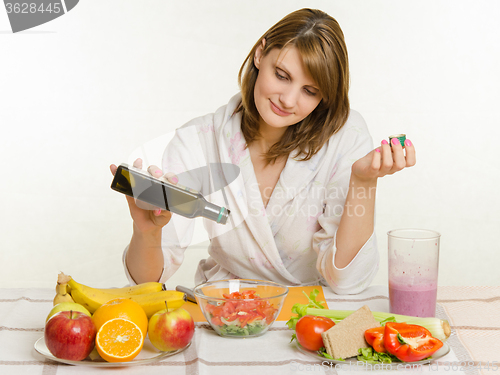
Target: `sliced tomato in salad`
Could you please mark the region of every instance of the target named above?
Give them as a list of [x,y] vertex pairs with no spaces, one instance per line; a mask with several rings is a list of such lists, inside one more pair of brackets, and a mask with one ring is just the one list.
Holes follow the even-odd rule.
[[237,291],[230,294],[222,294],[226,301],[219,305],[206,304],[206,309],[212,316],[211,323],[218,326],[237,321],[242,329],[248,324],[265,320],[266,324],[270,324],[273,320],[275,314],[277,310],[269,301],[263,300],[259,300],[259,295],[253,290],[246,290],[241,292]]

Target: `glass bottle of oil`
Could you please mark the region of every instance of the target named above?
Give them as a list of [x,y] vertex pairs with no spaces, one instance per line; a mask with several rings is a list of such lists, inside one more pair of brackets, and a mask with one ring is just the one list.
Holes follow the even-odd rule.
[[229,217],[230,212],[227,208],[216,205],[209,202],[197,191],[181,185],[175,185],[154,178],[142,170],[122,164],[121,163],[116,172],[111,187],[114,190],[150,204],[154,206],[188,218],[203,217],[225,225]]

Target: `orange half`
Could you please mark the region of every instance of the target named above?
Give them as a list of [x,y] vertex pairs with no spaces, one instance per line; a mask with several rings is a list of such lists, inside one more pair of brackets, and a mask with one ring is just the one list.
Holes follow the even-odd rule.
[[137,324],[129,320],[121,318],[116,318],[108,321],[103,324],[98,331],[96,338],[96,347],[99,354],[103,359],[109,362],[125,362],[130,361],[140,353],[144,343],[144,337],[141,330]]

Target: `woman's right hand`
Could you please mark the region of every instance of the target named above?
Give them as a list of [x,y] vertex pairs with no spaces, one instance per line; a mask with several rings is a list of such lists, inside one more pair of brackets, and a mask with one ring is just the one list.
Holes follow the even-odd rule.
[[[167,210],[162,210],[159,208],[142,201],[137,200],[131,196],[126,196],[127,201],[132,218],[134,222],[134,226],[142,233],[145,234],[160,229],[170,221],[171,217],[171,212]],[[148,171],[153,177],[158,178],[163,176],[162,170],[156,166],[153,165],[148,167]],[[163,177],[173,184],[177,184],[178,181],[176,176],[172,173],[168,173]],[[136,168],[142,169],[142,159],[136,159],[132,165]],[[118,167],[113,163],[110,167],[111,172],[114,176]]]

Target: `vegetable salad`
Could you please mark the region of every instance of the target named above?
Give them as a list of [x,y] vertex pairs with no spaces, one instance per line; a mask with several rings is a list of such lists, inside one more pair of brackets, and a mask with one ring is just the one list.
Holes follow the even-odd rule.
[[234,292],[230,294],[222,294],[226,301],[217,305],[207,304],[205,308],[210,315],[210,320],[213,326],[217,328],[222,335],[235,336],[249,336],[258,334],[267,328],[273,321],[278,309],[272,305],[269,301],[260,299],[258,294],[252,290],[247,290],[240,292]]

